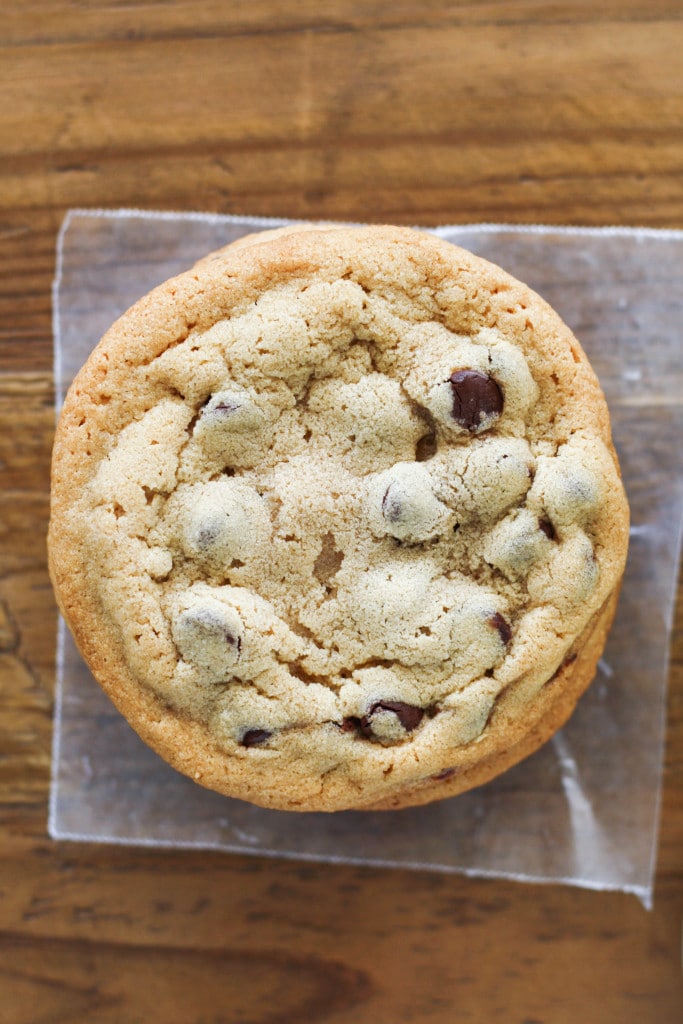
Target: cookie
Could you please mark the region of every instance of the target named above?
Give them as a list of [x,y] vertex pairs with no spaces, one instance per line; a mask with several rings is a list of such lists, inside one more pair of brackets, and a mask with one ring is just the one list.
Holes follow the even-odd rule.
[[209,788],[268,807],[306,811],[401,807],[441,798],[482,783],[536,749],[567,719],[592,677],[612,619],[627,552],[628,514],[603,394],[578,341],[542,299],[503,270],[429,234],[393,227],[348,228],[320,225],[267,231],[219,251],[143,298],[110,329],[76,378],[64,403],[54,446],[49,554],[59,605],[93,674],[143,739],[178,769]]

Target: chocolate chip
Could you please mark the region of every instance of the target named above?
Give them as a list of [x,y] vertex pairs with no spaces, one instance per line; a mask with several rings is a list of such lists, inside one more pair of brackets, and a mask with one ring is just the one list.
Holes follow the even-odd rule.
[[422,708],[399,701],[377,701],[371,705],[367,713],[360,721],[360,728],[362,733],[367,736],[372,736],[373,732],[372,725],[372,719],[375,714],[382,711],[394,713],[405,730],[409,732],[417,728],[423,718],[424,712]]
[[228,630],[224,630],[224,637],[226,641],[230,646],[234,647],[239,655],[241,648],[241,638],[239,635],[235,635]]
[[488,619],[490,625],[497,629],[503,643],[506,647],[508,645],[512,637],[512,630],[509,624],[500,613],[497,612]]
[[449,379],[451,386],[453,403],[452,408],[453,418],[468,431],[475,432],[481,427],[482,421],[490,417],[498,417],[502,413],[504,402],[502,391],[496,381],[487,375],[475,370],[460,370],[452,373]]
[[246,747],[251,747],[260,745],[266,742],[272,735],[270,731],[258,728],[248,730],[244,733],[241,740],[241,744]]
[[223,530],[223,524],[218,519],[214,518],[213,520],[208,520],[201,524],[195,536],[196,547],[202,550],[209,549],[219,538]]
[[539,527],[546,536],[551,540],[556,540],[556,535],[555,530],[552,524],[549,520],[545,519],[539,519],[538,522]]
[[230,627],[226,626],[223,616],[212,608],[208,608],[200,607],[188,609],[180,618],[181,629],[191,637],[197,643],[205,643],[221,637],[239,652],[241,645],[241,637]]
[[451,768],[446,768],[435,774],[431,776],[431,780],[438,781],[445,780],[454,776],[458,769],[454,767],[449,767]]
[[[215,425],[224,425],[229,421],[235,420],[237,424],[246,425],[245,416],[248,420],[254,413],[253,405],[248,394],[230,390],[212,394],[205,402],[200,411],[200,419]],[[234,427],[235,423],[230,422],[229,426]]]
[[364,736],[368,737],[372,737],[373,734],[372,729],[372,722],[370,714],[362,717],[359,721],[359,726],[360,730]]
[[222,398],[212,395],[204,405],[204,410],[208,412],[215,413],[221,415],[228,416],[234,413],[240,408],[242,403],[236,398],[226,396]]
[[359,728],[360,720],[355,717],[345,717],[340,726],[341,731],[345,733],[354,732]]
[[401,519],[403,512],[403,505],[395,487],[390,484],[383,496],[381,508],[383,517],[390,523],[397,523]]

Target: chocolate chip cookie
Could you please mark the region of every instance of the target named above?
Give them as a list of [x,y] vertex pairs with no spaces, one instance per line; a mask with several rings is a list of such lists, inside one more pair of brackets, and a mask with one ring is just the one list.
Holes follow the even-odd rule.
[[51,572],[60,607],[94,676],[145,741],[178,769],[209,788],[268,807],[301,810],[402,807],[449,796],[486,781],[537,748],[566,720],[592,677],[612,619],[626,555],[629,519],[603,395],[578,341],[542,299],[503,270],[429,234],[401,228],[304,226],[256,234],[207,258],[138,301],[105,335],[71,386],[60,418],[54,449],[49,547]]

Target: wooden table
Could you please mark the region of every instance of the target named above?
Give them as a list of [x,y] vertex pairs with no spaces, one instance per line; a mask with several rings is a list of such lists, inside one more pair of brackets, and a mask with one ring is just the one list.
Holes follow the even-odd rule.
[[223,855],[53,843],[46,834],[56,618],[44,551],[53,413],[50,287],[58,226],[70,206],[127,206],[430,224],[481,220],[683,227],[683,11],[681,0],[561,0],[314,2],[183,0],[140,4],[91,0],[4,0],[0,14],[0,480],[0,1021],[10,1024],[312,1024],[316,1022],[511,1022],[515,1024],[675,1022],[682,1010],[680,929],[683,910],[683,606],[680,601],[672,653],[664,800],[654,913],[647,913],[632,896],[414,873],[268,861]]

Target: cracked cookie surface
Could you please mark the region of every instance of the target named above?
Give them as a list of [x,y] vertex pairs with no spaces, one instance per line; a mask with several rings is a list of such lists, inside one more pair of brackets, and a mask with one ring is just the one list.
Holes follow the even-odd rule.
[[50,566],[62,609],[94,674],[141,735],[176,767],[214,789],[268,806],[307,810],[406,805],[446,796],[484,780],[535,748],[567,717],[594,670],[614,606],[626,554],[628,515],[602,393],[577,341],[542,299],[498,268],[434,237],[406,229],[325,227],[268,232],[221,251],[141,300],[106,335],[69,391],[54,446]]

